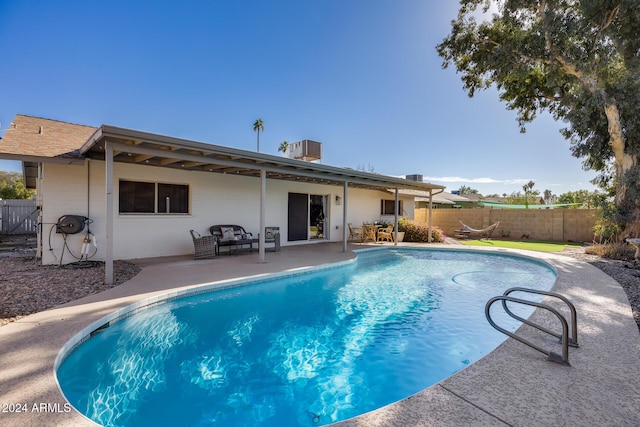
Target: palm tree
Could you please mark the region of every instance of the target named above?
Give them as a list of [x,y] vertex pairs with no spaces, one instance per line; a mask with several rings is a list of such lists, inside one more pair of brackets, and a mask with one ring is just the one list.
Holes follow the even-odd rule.
[[552,191],[547,189],[548,190],[544,190],[544,199],[547,204],[549,204],[553,202],[553,196]]
[[254,122],[253,126],[253,130],[257,132],[257,150],[259,153],[259,136],[261,131],[264,132],[264,124],[263,119],[259,118]]
[[535,196],[539,195],[539,190],[532,190],[535,185],[534,181],[530,180],[529,182],[522,187],[525,192],[524,196],[525,198],[525,206],[528,210],[529,204],[528,200],[529,196]]
[[285,154],[288,148],[289,144],[287,141],[283,141],[280,145],[278,151],[283,153],[283,155]]

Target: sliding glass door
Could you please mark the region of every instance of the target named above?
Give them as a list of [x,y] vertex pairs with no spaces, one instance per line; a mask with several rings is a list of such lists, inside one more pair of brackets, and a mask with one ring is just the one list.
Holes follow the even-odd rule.
[[328,239],[327,216],[327,206],[328,196],[324,195],[319,195],[299,193],[289,193],[288,202],[288,241],[296,241],[313,239]]

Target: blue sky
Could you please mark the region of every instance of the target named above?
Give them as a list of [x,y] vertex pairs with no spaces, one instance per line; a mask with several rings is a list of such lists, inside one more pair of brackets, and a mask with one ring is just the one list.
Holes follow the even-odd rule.
[[[520,134],[515,113],[506,109],[493,89],[468,98],[454,69],[443,70],[435,47],[448,33],[458,2],[413,0],[333,0],[105,1],[60,1],[0,0],[0,50],[2,54],[0,108],[1,130],[6,129],[16,113],[94,126],[112,125],[249,150],[256,150],[256,133],[251,129],[255,119],[262,118],[266,127],[260,138],[260,152],[277,155],[280,142],[313,139],[323,143],[323,164],[372,170],[387,175],[423,174],[425,181],[446,185],[449,191],[466,185],[485,194],[519,192],[530,179],[541,192],[548,189],[557,194],[596,187],[589,183],[596,173],[582,171],[581,160],[571,156],[568,143],[558,132],[562,125],[543,115]],[[19,164],[0,160],[0,170],[20,170]]]

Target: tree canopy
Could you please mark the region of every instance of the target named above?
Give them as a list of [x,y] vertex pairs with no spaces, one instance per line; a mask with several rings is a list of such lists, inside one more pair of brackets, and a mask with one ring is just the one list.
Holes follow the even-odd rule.
[[18,172],[14,172],[0,171],[0,199],[31,199],[35,193],[34,191],[26,188],[22,180],[22,174]]
[[579,203],[583,206],[589,208],[600,206],[604,203],[603,194],[598,192],[590,192],[587,190],[580,190],[576,191],[564,193],[559,196],[558,197],[556,202],[562,204],[575,203]]
[[464,185],[463,185],[459,188],[458,193],[459,194],[461,195],[466,194],[478,194],[478,190]]
[[[636,0],[461,0],[457,19],[452,22],[451,33],[436,47],[445,68],[453,64],[461,75],[464,89],[472,97],[476,91],[495,86],[508,109],[516,111],[521,131],[544,110],[567,125],[561,132],[570,142],[571,154],[582,159],[585,168],[600,171],[597,182],[602,188],[609,188],[615,197],[617,209],[614,218],[626,235],[639,235],[640,228],[640,169],[638,160],[640,156],[640,2]],[[485,19],[489,10],[497,10],[491,18]]]

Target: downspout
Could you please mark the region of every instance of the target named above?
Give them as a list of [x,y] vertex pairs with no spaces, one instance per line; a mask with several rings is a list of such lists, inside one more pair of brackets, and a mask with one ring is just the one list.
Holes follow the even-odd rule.
[[86,215],[89,220],[87,224],[88,228],[88,232],[90,233],[90,228],[89,224],[91,223],[90,210],[90,189],[91,191],[90,182],[90,167],[91,159],[87,159],[87,215]]

